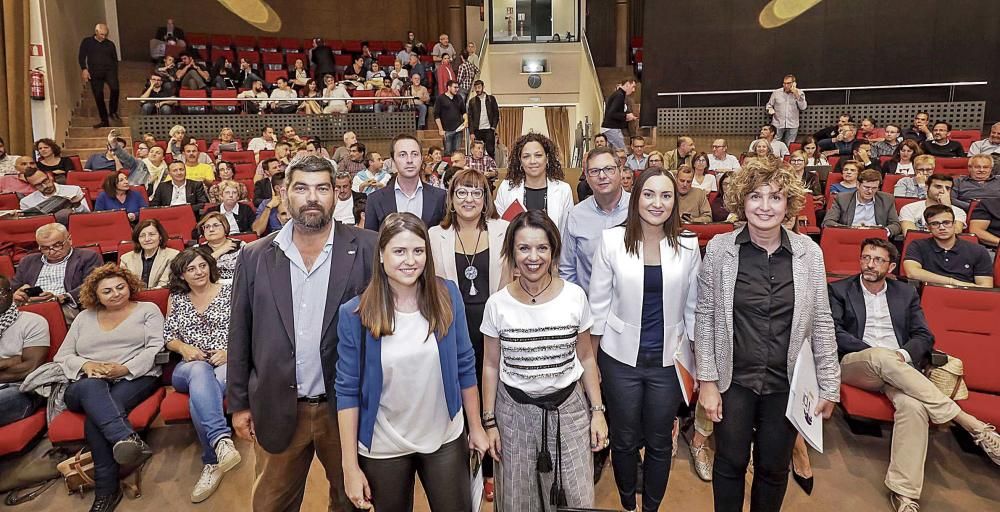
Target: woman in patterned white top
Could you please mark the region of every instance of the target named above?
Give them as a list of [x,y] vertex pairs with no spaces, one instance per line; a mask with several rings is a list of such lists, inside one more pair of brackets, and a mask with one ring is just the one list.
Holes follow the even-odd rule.
[[609,442],[595,356],[589,333],[592,322],[586,295],[580,287],[559,278],[555,272],[561,247],[559,233],[554,223],[543,210],[531,210],[520,214],[508,227],[503,252],[505,260],[519,272],[518,279],[489,298],[481,330],[485,336],[483,380],[483,421],[490,439],[492,457],[503,463],[496,488],[496,509],[505,512],[536,512],[554,510],[559,506],[592,507],[594,499],[592,452],[605,448]]
[[238,465],[242,458],[233,443],[223,408],[223,399],[226,382],[226,367],[231,304],[231,286],[220,282],[220,274],[214,259],[206,247],[194,247],[185,250],[171,262],[170,297],[164,327],[164,337],[168,349],[181,355],[183,361],[177,365],[172,375],[172,384],[179,392],[189,393],[189,405],[191,417],[203,449],[202,459],[204,467],[191,495],[192,502],[197,503],[206,500],[220,484],[224,474]]
[[220,212],[214,211],[205,215],[199,222],[197,227],[205,239],[205,246],[210,250],[210,254],[216,260],[221,284],[232,284],[235,271],[236,261],[243,246],[243,240],[228,238],[231,228],[229,219]]

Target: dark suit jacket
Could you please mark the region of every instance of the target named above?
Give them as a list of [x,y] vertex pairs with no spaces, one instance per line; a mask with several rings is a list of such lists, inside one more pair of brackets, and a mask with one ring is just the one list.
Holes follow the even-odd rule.
[[[470,129],[475,130],[479,128],[479,121],[481,114],[480,110],[482,103],[474,92],[470,92],[470,96],[467,107],[468,121]],[[499,123],[500,116],[499,111],[498,104],[494,96],[486,94],[486,101],[487,118],[491,128],[496,129]]]
[[[823,226],[852,226],[854,221],[857,192],[841,192],[835,195],[824,218]],[[875,220],[878,225],[888,228],[891,238],[901,234],[901,229],[898,218],[898,212],[896,211],[894,197],[890,194],[879,191],[874,198],[875,204]]]
[[[397,212],[394,186],[386,186],[368,195],[365,217],[365,229],[378,231],[383,221],[388,215]],[[436,226],[440,223],[444,216],[445,210],[446,191],[434,186],[423,184],[423,207],[421,218],[428,228]]]
[[[929,361],[934,339],[926,323],[916,288],[892,279],[888,279],[886,295],[892,326],[901,349],[908,352],[914,365],[919,369],[923,368]],[[830,306],[835,326],[839,357],[870,348],[863,340],[866,318],[865,302],[859,274],[829,284]]]
[[[256,211],[245,203],[237,203],[237,209],[235,213],[238,228],[241,233],[250,232],[252,224],[256,217]],[[212,209],[212,211],[222,212],[222,206],[219,205]]]
[[[77,301],[79,300],[80,289],[86,276],[95,268],[103,264],[102,257],[95,252],[85,249],[75,249],[69,257],[64,275],[64,286],[67,292]],[[30,254],[21,260],[11,281],[12,289],[16,290],[24,285],[34,286],[43,266],[41,254]]]
[[[255,421],[256,439],[266,451],[273,453],[281,452],[288,447],[297,423],[296,365],[290,269],[290,259],[273,243],[277,232],[245,246],[238,257],[232,295],[227,394],[229,406],[232,411],[250,410]],[[327,394],[333,403],[338,336],[337,327],[339,306],[362,292],[369,282],[377,241],[377,234],[336,222],[331,258],[331,269],[320,344],[322,364]],[[336,406],[330,407],[335,415]]]
[[265,177],[254,183],[254,199],[255,207],[259,207],[261,203],[267,202],[272,198],[273,192],[271,185],[271,181],[269,177]]
[[618,88],[615,92],[608,96],[605,105],[605,114],[600,127],[615,129],[625,129],[629,126],[626,119],[627,107],[626,95],[623,89]]
[[[202,209],[209,201],[204,185],[200,182],[191,180],[187,180],[185,185],[186,191],[186,202],[191,205],[196,215],[200,214]],[[170,206],[171,201],[174,190],[174,185],[172,181],[168,181],[159,185],[150,200],[150,206],[155,207]]]

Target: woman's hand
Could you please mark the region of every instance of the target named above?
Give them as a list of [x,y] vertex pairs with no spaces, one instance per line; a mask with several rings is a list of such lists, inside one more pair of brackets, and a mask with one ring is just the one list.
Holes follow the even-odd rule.
[[593,452],[601,451],[609,445],[608,428],[605,417],[604,412],[594,412],[591,421],[591,448]]
[[189,344],[181,342],[181,343],[177,351],[185,362],[196,361],[203,361],[207,359],[207,355],[201,350]]
[[84,363],[81,370],[88,378],[104,378],[104,364],[102,363],[91,361],[87,361],[89,362]]
[[208,360],[213,366],[217,367],[227,363],[227,350],[217,350],[211,351]]
[[714,422],[720,422],[722,419],[722,403],[720,394],[716,382],[708,382],[700,381],[699,402],[705,410],[710,420]]
[[129,369],[123,365],[118,363],[104,363],[104,378],[109,379],[117,379],[125,377],[129,374]]
[[366,510],[372,509],[371,496],[371,492],[366,477],[360,467],[355,465],[353,468],[344,468],[345,492],[351,503],[355,507],[359,509]]
[[498,428],[491,428],[485,431],[488,438],[490,455],[499,463],[501,460],[501,440]]
[[469,449],[478,452],[481,458],[490,450],[491,445],[490,440],[482,426],[478,425],[470,425],[469,442]]
[[822,415],[824,419],[829,419],[833,412],[835,403],[824,399],[820,399],[816,407],[815,411],[815,415]]

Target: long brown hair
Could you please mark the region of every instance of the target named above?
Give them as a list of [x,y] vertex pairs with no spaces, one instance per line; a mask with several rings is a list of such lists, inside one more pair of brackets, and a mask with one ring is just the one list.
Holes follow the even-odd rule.
[[483,191],[483,210],[480,215],[479,227],[485,231],[487,227],[487,220],[498,218],[492,197],[489,181],[482,172],[474,169],[464,169],[457,172],[451,179],[449,183],[446,201],[446,213],[440,224],[441,228],[448,229],[456,222],[456,218],[454,194],[457,186],[472,187]]
[[421,219],[410,213],[393,213],[386,218],[379,231],[378,244],[378,251],[374,256],[372,280],[362,294],[357,311],[361,319],[362,325],[376,338],[394,334],[394,321],[396,308],[394,296],[381,260],[381,254],[393,237],[403,232],[414,233],[424,241],[426,258],[425,266],[417,281],[419,311],[428,321],[428,337],[433,331],[439,341],[446,335],[454,317],[449,292],[436,275],[427,228]]
[[672,173],[661,167],[653,167],[642,172],[633,187],[629,202],[628,215],[624,224],[625,228],[625,245],[627,253],[634,256],[639,256],[639,243],[643,240],[642,221],[638,211],[638,204],[645,182],[654,177],[661,176],[667,177],[672,185],[674,193],[674,199],[669,218],[663,223],[663,230],[669,246],[678,251],[679,245],[677,239],[680,230],[679,197],[677,183]]
[[506,177],[511,186],[518,186],[525,180],[526,175],[521,165],[521,154],[527,143],[536,142],[540,144],[546,156],[547,163],[545,172],[547,180],[563,180],[565,175],[558,157],[556,145],[551,139],[539,133],[531,132],[520,137],[516,140],[510,153],[510,160]]

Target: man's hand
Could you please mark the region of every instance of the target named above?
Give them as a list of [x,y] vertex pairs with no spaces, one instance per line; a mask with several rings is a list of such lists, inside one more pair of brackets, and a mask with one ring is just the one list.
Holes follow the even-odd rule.
[[277,208],[281,203],[281,197],[279,196],[272,196],[266,207],[272,209]]
[[46,291],[33,298],[29,298],[29,302],[36,303],[53,301],[57,300],[57,296],[50,292]]
[[638,119],[638,118],[635,114],[631,113],[627,113],[626,116],[626,121],[634,121]]
[[81,73],[82,79],[82,80],[86,82],[91,80],[91,77],[88,69],[83,69]]
[[945,190],[940,193],[937,198],[938,202],[943,205],[952,206],[951,196],[949,191]]
[[243,439],[256,442],[256,438],[253,418],[250,409],[233,413],[232,418],[233,427],[236,431],[237,436]]
[[27,286],[24,286],[20,289],[16,290],[13,294],[13,300],[17,303],[21,304],[29,302],[29,298],[23,290],[27,288]]

